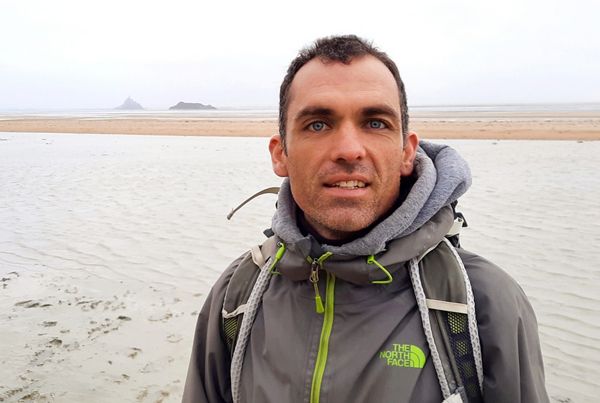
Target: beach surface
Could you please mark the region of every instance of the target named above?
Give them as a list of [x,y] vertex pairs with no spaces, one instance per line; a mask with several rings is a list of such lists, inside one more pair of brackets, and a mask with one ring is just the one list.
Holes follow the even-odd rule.
[[[255,244],[265,241],[261,231],[269,226],[276,198],[270,194],[255,199],[228,221],[225,215],[255,191],[282,183],[271,171],[266,137],[214,137],[210,137],[29,133],[0,133],[0,218],[0,341],[0,402],[143,402],[179,402],[183,391],[196,319],[213,283],[229,263]],[[599,302],[600,288],[600,224],[594,219],[600,195],[599,141],[521,141],[495,140],[442,140],[455,148],[470,162],[474,184],[458,205],[470,224],[461,235],[463,246],[492,260],[516,279],[528,295],[538,317],[548,388],[552,403],[594,403],[600,394]],[[232,127],[254,126],[254,122],[231,120],[216,123]],[[266,120],[255,126],[276,124]]]
[[[182,114],[161,112],[151,113],[106,113],[99,116],[72,116],[57,114],[0,114],[0,132],[71,133],[94,134],[136,134],[159,135],[258,137],[269,137],[278,132],[276,115],[268,115],[238,114],[233,118],[220,115],[186,113]],[[510,139],[533,140],[600,140],[600,112],[590,111],[567,113],[470,113],[413,114],[411,118],[410,129],[418,133],[421,138],[428,139]]]

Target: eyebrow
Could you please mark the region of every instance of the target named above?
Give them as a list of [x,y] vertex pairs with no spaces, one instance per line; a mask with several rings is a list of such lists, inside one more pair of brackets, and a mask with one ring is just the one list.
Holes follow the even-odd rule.
[[323,116],[333,116],[334,112],[332,109],[324,107],[308,107],[298,112],[294,117],[294,120],[300,120],[308,117]]
[[[396,110],[386,105],[374,105],[376,106],[367,107],[362,110],[361,113],[364,117],[381,116],[388,116],[398,122],[400,121],[400,117]],[[324,116],[328,117],[336,115],[333,109],[325,107],[308,107],[298,112],[294,117],[295,121],[310,117],[317,117]]]
[[366,117],[376,116],[381,115],[388,116],[394,119],[399,122],[400,120],[400,116],[396,110],[386,105],[376,105],[378,106],[369,107],[362,109],[362,115]]

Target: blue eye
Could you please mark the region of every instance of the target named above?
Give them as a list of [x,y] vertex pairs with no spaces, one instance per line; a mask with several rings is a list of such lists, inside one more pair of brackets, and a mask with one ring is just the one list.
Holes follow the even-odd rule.
[[378,120],[374,120],[369,122],[369,127],[372,129],[380,129],[384,127],[384,123]]
[[325,128],[325,124],[322,122],[315,122],[311,124],[310,123],[310,128],[314,131],[321,131]]

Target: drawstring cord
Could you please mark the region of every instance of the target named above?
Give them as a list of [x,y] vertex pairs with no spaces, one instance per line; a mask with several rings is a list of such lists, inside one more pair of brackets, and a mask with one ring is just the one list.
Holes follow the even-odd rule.
[[282,274],[278,271],[274,271],[274,269],[276,265],[281,259],[286,250],[284,245],[283,242],[279,242],[278,244],[280,247],[275,256],[275,259],[272,264],[269,270],[271,275],[272,274]]
[[393,278],[387,269],[380,264],[375,260],[374,255],[370,255],[367,259],[367,264],[374,264],[387,275],[388,279],[384,280],[372,281],[372,284],[388,284],[392,282]]

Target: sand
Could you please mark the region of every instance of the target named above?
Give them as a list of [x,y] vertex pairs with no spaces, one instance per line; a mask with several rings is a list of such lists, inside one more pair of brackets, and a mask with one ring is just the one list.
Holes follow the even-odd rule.
[[[172,135],[269,137],[277,132],[277,123],[274,119],[256,120],[245,120],[243,116],[229,121],[206,118],[198,119],[193,115],[168,116],[157,114],[149,118],[143,115],[132,115],[116,118],[89,119],[89,117],[65,117],[0,115],[0,132],[74,133]],[[515,115],[497,114],[469,116],[464,114],[445,115],[414,115],[411,123],[411,130],[416,131],[422,139],[513,139],[536,140],[600,140],[600,112],[590,112],[583,114],[519,114]]]
[[[260,139],[231,139],[119,136],[79,136],[2,134],[0,144],[6,151],[0,154],[0,210],[6,225],[0,228],[0,331],[3,347],[0,352],[0,402],[177,402],[181,399],[192,342],[193,329],[198,312],[218,272],[233,258],[220,255],[247,248],[258,228],[265,228],[269,221],[266,211],[263,226],[250,221],[257,212],[272,210],[273,199],[258,200],[238,214],[233,225],[224,218],[231,207],[268,182],[268,154],[253,149],[246,143]],[[472,232],[470,246],[479,240],[489,250],[491,245],[498,249],[492,260],[509,269],[514,267],[538,311],[546,357],[547,373],[553,402],[591,402],[596,394],[597,349],[592,339],[598,328],[596,317],[580,307],[596,307],[597,283],[593,263],[598,261],[597,249],[590,249],[598,232],[585,212],[577,223],[571,215],[572,211],[591,212],[597,200],[597,144],[537,142],[534,149],[548,149],[538,159],[528,160],[517,152],[521,147],[531,151],[531,142],[488,142],[472,145],[469,161],[481,177],[471,194],[481,194],[471,203],[478,207],[491,200],[501,203],[492,210],[506,212],[503,221],[486,214],[491,224],[478,226],[477,211],[464,206],[473,228],[496,228],[509,241],[497,242],[493,231],[487,234]],[[109,119],[21,116],[0,116],[0,132],[113,133],[230,136],[269,136],[277,131],[275,120],[229,121],[131,116]],[[411,127],[423,137],[512,139],[516,138],[600,140],[599,120],[580,116],[518,117],[527,121],[501,121],[499,116],[478,117],[479,121],[450,121],[457,116],[416,116]],[[551,270],[535,278],[538,267],[528,260],[517,265],[502,261],[508,242],[528,248],[527,240],[542,243],[538,250],[552,250],[560,238],[560,255],[548,254],[540,266]],[[496,188],[513,189],[517,177],[531,181],[504,197],[494,197]],[[551,265],[563,266],[562,259],[574,266],[565,266],[569,273],[588,268],[592,274],[566,275]],[[559,168],[582,157],[586,171]],[[243,159],[250,174],[239,176],[234,163]],[[538,188],[544,189],[543,197],[528,193]],[[560,215],[554,220],[547,219],[548,210]],[[520,212],[529,213],[531,221],[521,220]],[[575,171],[582,183],[565,175]],[[211,236],[194,232],[209,227]],[[520,208],[529,200],[541,200],[526,208]],[[554,200],[564,200],[575,204],[559,205]],[[252,229],[245,236],[239,234],[245,227]],[[562,322],[557,314],[560,310],[567,318]],[[195,144],[198,139],[216,144]],[[486,162],[484,171],[476,157]],[[556,276],[556,283],[545,284]]]
[[205,294],[195,293],[196,297],[152,286],[141,287],[127,282],[103,279],[82,271],[62,272],[49,268],[38,271],[19,270],[6,273],[0,280],[2,315],[3,351],[0,355],[3,368],[0,383],[0,402],[108,402],[112,401],[143,402],[180,402],[189,357],[192,331],[189,325],[194,321]]

